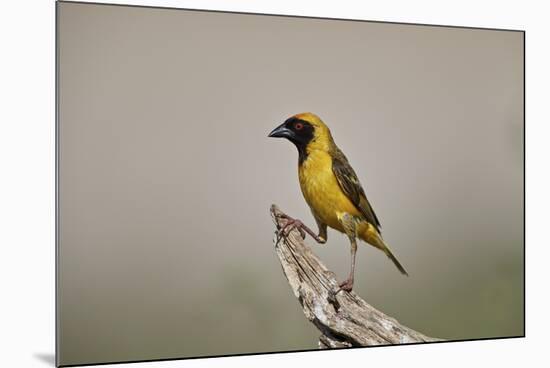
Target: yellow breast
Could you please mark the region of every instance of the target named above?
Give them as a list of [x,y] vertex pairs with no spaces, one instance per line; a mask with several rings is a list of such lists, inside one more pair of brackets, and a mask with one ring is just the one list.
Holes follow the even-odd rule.
[[299,177],[301,189],[305,199],[315,216],[329,226],[339,231],[343,231],[338,218],[342,216],[345,212],[357,217],[361,214],[342,191],[338,182],[332,170],[332,159],[328,152],[318,150],[310,151],[306,159],[299,165]]

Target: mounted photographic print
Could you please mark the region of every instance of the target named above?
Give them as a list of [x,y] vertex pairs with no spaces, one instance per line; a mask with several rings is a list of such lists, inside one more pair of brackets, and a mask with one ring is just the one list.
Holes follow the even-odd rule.
[[57,361],[59,366],[424,343],[524,336],[524,31],[519,31],[100,4],[57,1]]

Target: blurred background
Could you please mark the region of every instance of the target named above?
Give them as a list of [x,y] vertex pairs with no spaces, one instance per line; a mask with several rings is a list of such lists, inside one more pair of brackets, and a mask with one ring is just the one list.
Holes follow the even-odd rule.
[[[381,252],[365,245],[358,250],[355,291],[375,307],[424,334],[445,339],[468,339],[523,335],[523,34],[518,32],[311,19],[82,4],[58,3],[59,121],[59,351],[61,364],[166,358],[305,349],[316,349],[319,332],[306,320],[285,279],[272,245],[274,227],[268,214],[271,203],[315,228],[315,224],[298,186],[296,149],[287,141],[266,138],[268,133],[292,114],[312,110],[331,127],[334,138],[353,165],[382,224],[384,237],[411,275],[404,278]],[[343,280],[349,268],[349,242],[343,235],[329,229],[328,245],[320,247],[309,241],[325,264]]]

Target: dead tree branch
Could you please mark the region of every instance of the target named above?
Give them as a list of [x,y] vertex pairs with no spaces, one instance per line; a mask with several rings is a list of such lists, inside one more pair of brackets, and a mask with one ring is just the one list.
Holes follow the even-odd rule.
[[[396,320],[377,310],[362,299],[353,292],[349,293],[342,291],[335,296],[333,292],[339,288],[335,275],[322,264],[319,259],[304,242],[298,230],[292,230],[287,237],[275,240],[275,248],[285,275],[294,294],[298,299],[302,307],[305,317],[320,330],[319,348],[326,348],[397,344],[421,342],[438,341],[439,339],[428,337],[401,324]],[[287,220],[278,216],[281,212],[276,205],[272,205],[271,214],[278,231],[286,224]]]

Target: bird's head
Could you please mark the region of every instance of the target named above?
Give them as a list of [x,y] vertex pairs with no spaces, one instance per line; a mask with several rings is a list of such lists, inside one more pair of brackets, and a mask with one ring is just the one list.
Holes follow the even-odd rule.
[[317,115],[308,112],[294,115],[289,118],[282,124],[275,128],[267,137],[285,138],[294,143],[298,149],[301,159],[305,158],[310,151],[315,149],[329,151],[334,144],[329,128],[324,123]]

